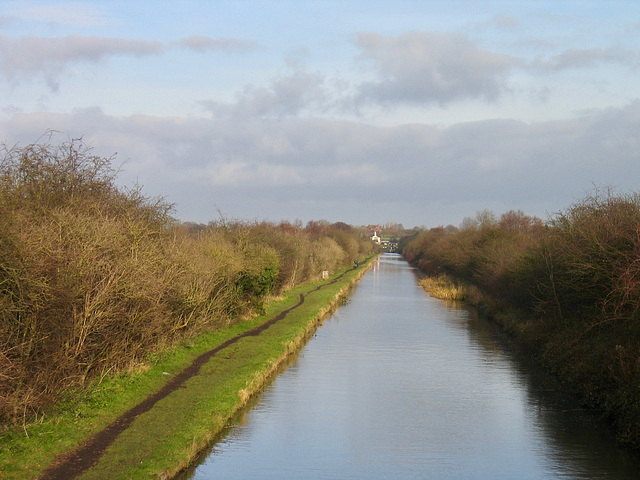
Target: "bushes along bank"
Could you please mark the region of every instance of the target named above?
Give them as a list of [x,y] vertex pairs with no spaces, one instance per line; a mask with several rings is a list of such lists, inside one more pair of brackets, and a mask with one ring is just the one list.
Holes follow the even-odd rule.
[[402,246],[405,257],[430,275],[447,274],[474,285],[481,294],[474,299],[482,311],[489,311],[507,328],[518,336],[590,406],[601,410],[615,425],[620,441],[636,449],[640,449],[640,194],[615,195],[610,192],[595,192],[544,223],[521,212],[510,211],[498,218],[489,212],[482,212],[474,219],[467,219],[460,228],[438,228],[424,231],[406,239]]
[[93,378],[144,364],[150,354],[167,348],[180,339],[237,322],[262,309],[265,299],[320,276],[323,270],[334,271],[352,263],[355,257],[371,253],[372,247],[356,229],[340,224],[315,223],[306,228],[289,224],[222,222],[205,225],[181,224],[171,217],[172,207],[163,200],[145,197],[139,189],[118,188],[111,159],[93,155],[90,148],[78,139],[59,144],[43,143],[4,149],[0,163],[0,422],[3,427],[30,419],[66,391],[80,387]]

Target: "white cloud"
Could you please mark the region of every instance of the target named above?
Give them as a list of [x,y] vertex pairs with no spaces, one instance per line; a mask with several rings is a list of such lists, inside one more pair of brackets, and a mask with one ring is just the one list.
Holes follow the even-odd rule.
[[201,35],[191,35],[193,36],[186,37],[176,42],[178,46],[198,52],[213,51],[238,52],[246,52],[254,49],[258,46],[257,42],[236,39],[234,38],[213,38]]
[[546,72],[553,72],[567,69],[584,68],[591,68],[603,64],[617,64],[635,67],[640,66],[640,53],[617,47],[612,47],[608,48],[571,49],[555,55],[547,57],[539,57],[532,62],[531,67],[534,70]]
[[230,52],[242,52],[257,47],[256,43],[229,38],[216,39],[202,36],[187,37],[177,42],[166,44],[160,41],[76,35],[69,35],[62,37],[41,37],[37,36],[19,37],[0,36],[0,76],[14,82],[34,77],[43,79],[53,92],[58,89],[58,77],[67,67],[80,63],[102,63],[115,56],[127,56],[142,57],[159,55],[165,52],[169,46],[176,46],[200,52],[215,50]]
[[156,55],[165,50],[162,42],[90,36],[70,35],[65,37],[51,38],[30,36],[19,38],[0,36],[0,75],[12,79],[16,77],[38,74],[43,75],[48,78],[54,76],[64,69],[69,64],[80,62],[100,62],[113,55],[128,55],[139,56]]
[[463,99],[480,98],[487,100],[495,100],[505,91],[507,73],[520,62],[512,57],[480,49],[465,35],[428,32],[410,32],[397,36],[391,36],[374,33],[359,33],[356,44],[362,51],[360,58],[373,64],[379,78],[374,81],[363,82],[359,88],[358,101],[386,104],[399,103],[415,104],[434,103],[443,105]]
[[493,19],[494,25],[498,28],[517,28],[519,24],[518,20],[513,17],[505,15],[496,15]]
[[113,22],[102,8],[85,2],[58,2],[54,5],[38,5],[18,8],[13,10],[12,15],[16,18],[24,21],[28,21],[69,26],[90,26],[103,25]]
[[240,184],[245,177],[247,168],[246,162],[240,162],[236,161],[234,162],[230,162],[214,165],[206,169],[208,170],[210,181],[212,185],[227,185],[236,186]]
[[328,97],[324,87],[325,77],[318,72],[308,72],[302,69],[298,69],[291,73],[275,78],[267,87],[245,86],[243,90],[237,94],[234,102],[228,103],[209,101],[201,101],[202,105],[216,116],[221,117],[248,118],[277,117],[295,115],[314,106],[326,108]]
[[503,15],[495,15],[489,20],[480,22],[475,25],[474,29],[478,31],[484,31],[488,29],[513,29],[517,28],[520,24],[517,18],[511,16]]
[[8,16],[0,15],[0,27],[3,27],[11,25],[16,19],[16,17],[12,16]]
[[[48,128],[56,128],[71,137],[83,136],[98,154],[108,156],[117,151],[116,164],[127,160],[120,179],[125,185],[138,180],[147,194],[165,196],[177,205],[179,218],[206,222],[215,216],[214,203],[225,213],[236,218],[307,219],[327,218],[355,223],[376,219],[384,204],[386,215],[408,225],[454,224],[484,208],[497,209],[497,214],[514,208],[539,216],[565,208],[595,183],[633,190],[640,175],[640,137],[640,100],[625,107],[592,112],[569,120],[528,124],[512,120],[491,120],[456,124],[445,128],[416,124],[392,127],[374,127],[354,122],[298,118],[271,120],[180,118],[161,118],[149,116],[113,117],[94,109],[67,114],[17,114],[0,124],[0,138],[20,140],[23,144],[34,141]],[[426,210],[427,206],[438,204],[438,211]]]

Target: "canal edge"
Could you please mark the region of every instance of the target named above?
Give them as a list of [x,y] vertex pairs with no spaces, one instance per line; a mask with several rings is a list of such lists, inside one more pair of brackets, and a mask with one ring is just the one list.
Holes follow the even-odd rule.
[[[338,291],[327,305],[321,308],[319,312],[308,321],[295,339],[283,345],[284,349],[282,354],[263,370],[255,373],[253,378],[247,382],[247,387],[238,392],[239,401],[219,428],[211,430],[207,440],[198,445],[192,446],[193,454],[187,463],[162,473],[158,478],[162,480],[171,480],[185,478],[184,474],[197,460],[202,458],[203,452],[207,452],[227,427],[228,422],[253,399],[261,394],[283,369],[283,365],[287,363],[291,357],[298,355],[320,326],[323,320],[334,314],[339,308],[344,297],[352,292],[361,279],[373,266],[380,256],[379,254],[373,256],[362,265],[358,267],[358,272],[351,280]],[[324,286],[329,284],[322,284],[316,290]],[[310,291],[307,295],[314,292]]]
[[[223,413],[226,417],[218,429],[212,429],[201,442],[194,441],[187,457],[183,457],[172,465],[168,461],[164,466],[158,465],[154,477],[165,479],[172,478],[191,463],[198,452],[210,445],[211,440],[225,427],[227,421],[254,396],[264,389],[265,383],[271,380],[261,372],[274,371],[293,354],[299,351],[321,323],[321,319],[339,307],[340,298],[356,284],[377,259],[378,255],[374,255],[358,268],[352,268],[344,271],[333,279],[301,294],[298,303],[280,312],[261,324],[225,341],[219,345],[195,358],[190,365],[180,372],[158,391],[152,394],[116,419],[102,431],[96,433],[75,449],[60,457],[43,472],[39,478],[44,479],[63,479],[68,480],[82,476],[101,478],[99,470],[101,459],[108,447],[117,440],[120,434],[127,431],[138,417],[148,412],[160,401],[179,388],[186,388],[183,383],[198,375],[200,368],[207,364],[219,352],[245,337],[259,337],[260,333],[283,318],[291,311],[302,305],[307,296],[322,288],[336,283],[347,274],[356,270],[355,274],[339,290],[326,305],[322,306],[317,313],[304,322],[294,341],[280,344],[283,350],[282,355],[259,371],[253,373],[251,377],[247,376],[243,393],[236,392],[238,400],[231,408]],[[192,369],[196,363],[195,371],[185,375],[185,371]],[[256,377],[262,378],[264,382],[256,381]],[[130,478],[126,473],[122,472],[125,478]]]

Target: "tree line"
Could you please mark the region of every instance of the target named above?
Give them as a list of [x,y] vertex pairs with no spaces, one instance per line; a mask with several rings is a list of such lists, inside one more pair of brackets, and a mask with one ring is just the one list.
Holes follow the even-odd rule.
[[616,425],[621,442],[640,448],[640,194],[616,194],[609,189],[596,189],[583,199],[545,221],[525,215],[522,211],[510,211],[498,217],[490,211],[479,212],[475,218],[468,218],[458,227],[436,228],[425,230],[405,239],[402,246],[405,257],[431,276],[449,276],[473,286],[470,293],[471,301],[498,320],[525,343],[564,381],[581,394],[585,403],[602,411]]
[[0,161],[0,425],[5,426],[29,417],[71,389],[82,387],[94,378],[140,365],[153,353],[170,347],[181,339],[232,324],[262,311],[265,301],[303,283],[319,278],[324,270],[332,272],[352,264],[355,258],[372,253],[373,247],[364,232],[343,223],[311,222],[306,226],[281,223],[227,221],[222,219],[205,225],[181,223],[172,217],[173,207],[162,199],[146,197],[137,186],[130,189],[117,187],[113,158],[98,157],[81,139],[54,144],[47,141],[25,146],[3,146]]

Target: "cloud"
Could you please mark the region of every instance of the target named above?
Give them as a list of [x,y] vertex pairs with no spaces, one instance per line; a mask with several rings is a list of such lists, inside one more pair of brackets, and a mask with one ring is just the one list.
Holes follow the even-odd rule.
[[163,54],[171,45],[199,52],[215,50],[230,52],[244,52],[257,47],[257,43],[230,38],[222,38],[216,39],[203,36],[190,36],[176,42],[168,43],[157,41],[91,36],[71,35],[55,38],[31,36],[18,38],[0,35],[0,76],[12,81],[17,81],[32,77],[41,77],[53,92],[58,89],[58,76],[71,65],[83,62],[88,63],[104,62],[112,56],[129,56],[142,57]]
[[302,219],[327,219],[357,224],[391,218],[407,225],[454,224],[486,207],[501,213],[514,208],[539,216],[566,208],[590,189],[594,182],[627,190],[637,189],[640,167],[637,153],[640,149],[640,100],[624,107],[593,111],[573,119],[529,124],[513,120],[489,120],[456,124],[448,127],[419,124],[384,127],[327,119],[294,118],[268,119],[226,118],[175,118],[147,116],[113,117],[96,109],[82,110],[69,114],[16,114],[0,123],[0,138],[32,143],[48,129],[55,128],[70,137],[83,136],[99,155],[109,156],[118,151],[116,163],[127,161],[120,176],[122,184],[141,183],[146,194],[163,196],[177,204],[177,215],[184,220],[208,221],[216,217],[216,206],[233,218]]
[[479,98],[492,101],[499,97],[507,89],[505,84],[507,73],[519,63],[516,58],[480,49],[465,35],[427,32],[411,32],[398,36],[391,36],[374,33],[359,33],[356,43],[361,50],[360,59],[372,63],[379,76],[378,80],[365,82],[360,85],[356,101],[386,104],[398,102],[409,104],[434,103],[444,105],[464,99]]
[[42,75],[49,78],[61,72],[67,65],[79,62],[100,62],[111,56],[118,55],[126,55],[141,56],[156,55],[164,51],[162,42],[91,36],[70,35],[65,37],[51,38],[30,36],[19,38],[0,36],[0,75],[10,79],[30,75]]
[[636,67],[640,65],[640,54],[635,52],[616,47],[608,48],[571,49],[556,55],[548,57],[539,57],[532,62],[531,67],[533,70],[545,72],[554,72],[567,69],[584,68],[593,67],[602,64],[613,64],[611,63]]
[[16,18],[17,17],[11,16],[4,16],[0,15],[0,28],[11,25],[11,24],[15,22]]
[[304,183],[303,179],[297,171],[296,167],[281,165],[252,165],[240,162],[230,162],[212,166],[208,170],[210,184],[217,186],[231,186],[238,187],[242,185],[252,185],[259,188],[263,185],[268,185],[272,187],[281,187],[285,185],[295,185]]
[[107,16],[104,10],[86,2],[57,2],[57,5],[38,5],[21,8],[14,10],[11,14],[16,18],[25,21],[32,21],[50,24],[84,26],[92,26],[109,24],[113,21]]
[[257,42],[241,40],[233,38],[213,38],[201,35],[191,35],[193,36],[186,37],[176,42],[178,46],[198,52],[212,51],[239,52],[246,52],[254,49],[258,46]]
[[495,15],[490,19],[486,21],[481,22],[474,25],[474,29],[478,31],[484,31],[488,29],[513,29],[517,28],[520,24],[516,18],[510,16],[504,15]]
[[243,90],[237,94],[234,102],[226,103],[211,101],[202,101],[201,104],[208,110],[218,117],[250,118],[255,117],[281,117],[295,115],[313,106],[326,107],[328,95],[324,88],[325,77],[317,72],[308,72],[300,68],[288,74],[279,76],[273,80],[265,87],[258,87],[251,85],[245,86]]
[[509,16],[503,15],[496,15],[493,19],[494,25],[499,28],[518,28],[519,22],[514,18]]

